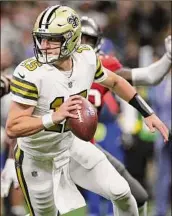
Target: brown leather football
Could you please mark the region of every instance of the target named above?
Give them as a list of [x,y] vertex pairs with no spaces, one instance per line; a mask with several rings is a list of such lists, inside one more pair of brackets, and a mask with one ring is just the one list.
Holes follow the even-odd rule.
[[79,117],[78,119],[70,118],[67,119],[67,122],[68,126],[75,136],[76,136],[81,139],[86,141],[90,141],[94,136],[97,126],[98,119],[97,115],[97,111],[91,103],[86,99],[82,97],[82,99],[81,110],[73,111],[71,112],[76,113],[76,111]]

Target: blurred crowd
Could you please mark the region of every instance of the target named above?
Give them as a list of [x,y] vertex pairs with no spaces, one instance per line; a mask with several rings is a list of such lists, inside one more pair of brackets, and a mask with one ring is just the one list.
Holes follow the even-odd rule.
[[[133,68],[146,66],[162,56],[164,52],[164,38],[171,33],[171,9],[172,3],[169,1],[88,1],[2,1],[1,3],[1,74],[11,76],[15,67],[23,60],[33,56],[32,28],[38,14],[47,7],[51,5],[60,4],[70,6],[76,10],[80,16],[86,15],[94,19],[101,28],[107,41],[102,48],[103,52],[117,57],[125,67]],[[165,168],[170,165],[163,161],[156,162],[156,158],[163,142],[158,134],[150,134],[143,123],[142,119],[138,113],[121,102],[120,105],[120,112],[113,117],[109,110],[109,103],[105,104],[101,115],[99,127],[96,136],[97,141],[105,148],[122,161],[133,176],[147,189],[151,202],[156,200],[157,205],[160,205],[164,212],[168,212],[170,202],[170,189],[168,189],[164,198],[165,202],[161,206],[161,202],[158,198],[162,192],[158,188],[160,183],[155,184],[157,176],[157,166],[161,166],[165,164],[164,172],[169,172]],[[169,78],[159,85],[151,88],[139,87],[138,90],[143,97],[153,106],[159,116],[169,126],[171,126],[171,83]],[[6,121],[10,99],[9,94],[1,99],[1,126],[4,127]],[[169,184],[170,188],[171,178],[169,173],[167,174],[162,173],[159,175],[164,175],[163,184]],[[164,94],[163,98],[159,101],[162,91]],[[10,212],[3,216],[10,216]],[[110,210],[107,210],[109,215],[111,214]],[[163,214],[155,216],[167,216]],[[8,197],[7,202],[11,202]],[[156,208],[152,210],[156,213]],[[117,119],[117,123],[113,121]]]

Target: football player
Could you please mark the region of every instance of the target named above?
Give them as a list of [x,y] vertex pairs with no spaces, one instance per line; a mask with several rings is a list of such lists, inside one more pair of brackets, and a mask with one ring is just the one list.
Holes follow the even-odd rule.
[[0,90],[0,97],[3,97],[4,95],[9,93],[10,91],[10,78],[6,76],[1,75],[1,78],[0,83],[1,81]]
[[81,18],[82,26],[82,42],[86,44],[88,44],[87,43],[93,47],[95,52],[99,55],[99,57],[104,65],[109,69],[113,71],[127,80],[136,86],[144,85],[145,86],[150,86],[159,84],[164,78],[170,70],[171,68],[171,35],[167,36],[165,39],[165,44],[166,52],[161,58],[161,59],[147,67],[130,69],[131,68],[124,68],[115,57],[107,55],[104,55],[101,50],[101,46],[103,45],[104,41],[103,34],[101,30],[94,20],[91,18],[85,16]]
[[81,25],[79,16],[74,10],[66,6],[55,5],[44,10],[38,17],[34,26],[33,34],[35,57],[26,60],[20,63],[15,70],[13,76],[11,83],[12,100],[6,126],[6,131],[9,137],[13,138],[17,138],[17,145],[15,151],[15,162],[16,170],[19,182],[24,195],[31,215],[42,216],[56,216],[58,209],[61,215],[71,211],[86,206],[85,200],[77,189],[75,184],[98,194],[112,201],[116,206],[116,210],[120,216],[138,216],[138,210],[136,202],[131,192],[127,182],[116,170],[110,163],[102,152],[89,142],[81,140],[74,136],[66,125],[66,117],[78,118],[78,114],[72,114],[70,110],[81,110],[81,96],[86,97],[91,86],[94,81],[98,82],[110,89],[138,110],[144,118],[145,122],[151,131],[159,130],[163,137],[166,143],[168,140],[168,129],[141,97],[137,93],[133,87],[124,79],[112,72],[102,66],[101,62],[91,47],[87,45],[80,45],[81,37]]
[[[82,32],[81,43],[91,45],[99,57],[104,67],[114,72],[128,80],[136,85],[151,85],[158,84],[164,77],[169,71],[171,63],[171,36],[168,36],[165,40],[166,53],[164,55],[161,60],[149,66],[150,67],[131,69],[123,68],[121,64],[116,57],[108,55],[104,55],[101,51],[101,47],[104,41],[103,36],[102,38],[103,34],[99,27],[93,19],[85,16],[81,18],[81,26],[82,26],[81,30]],[[125,168],[123,164],[113,156],[101,147],[100,145],[96,144],[97,147],[103,151],[111,163],[122,176],[126,179],[129,184],[131,191],[137,202],[138,207],[140,215],[147,216],[147,206],[146,202],[148,198],[148,194],[147,193],[137,180],[133,178]],[[97,83],[93,83],[91,87],[89,99],[97,108],[98,111],[100,111],[102,107],[104,97],[108,90],[109,89]]]

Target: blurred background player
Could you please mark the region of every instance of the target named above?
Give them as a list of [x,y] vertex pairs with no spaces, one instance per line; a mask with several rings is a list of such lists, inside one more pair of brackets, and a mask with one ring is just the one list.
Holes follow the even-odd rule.
[[119,75],[123,77],[133,84],[134,85],[153,85],[157,84],[163,80],[165,76],[170,71],[171,65],[171,60],[170,56],[171,48],[171,36],[168,36],[165,41],[166,51],[166,52],[162,57],[162,58],[155,63],[150,65],[151,66],[140,68],[131,68],[133,69],[124,68],[115,57],[114,55],[107,55],[102,51],[101,47],[102,47],[104,43],[106,43],[104,36],[103,38],[103,33],[100,28],[95,22],[93,19],[85,16],[81,18],[82,24],[82,43],[89,44],[93,47],[95,51],[99,56],[103,65],[104,64],[108,67],[113,71],[113,70]]
[[0,98],[9,93],[10,91],[10,80],[7,76],[1,75],[1,81],[0,79],[1,84],[0,89]]
[[[104,67],[108,68],[110,70],[115,72],[120,69],[123,67],[115,57],[107,55],[106,56],[100,51],[101,49],[102,42],[103,40],[101,32],[99,28],[96,24],[93,19],[86,17],[82,17],[81,20],[82,30],[81,28],[82,34],[81,43],[91,45],[99,56]],[[139,184],[139,182],[132,177],[125,168],[123,164],[116,158],[102,148],[101,147],[101,146],[97,144],[95,145],[99,148],[104,152],[111,163],[118,171],[128,182],[130,186],[132,193],[136,200],[138,205],[138,209],[139,207],[141,212],[145,208],[146,210],[146,201],[148,200],[148,196],[146,192],[143,187]],[[102,106],[103,107],[105,95],[107,96],[109,89],[106,88],[102,86],[97,83],[93,83],[91,89],[89,93],[89,100],[97,109],[99,115],[101,111]],[[96,212],[99,212],[97,202],[93,202],[93,200],[97,199],[98,200],[101,198],[96,195],[92,194],[87,194],[91,200],[90,205],[90,210],[92,215],[96,215]],[[119,106],[117,100],[116,102],[116,106]]]
[[[82,28],[82,43],[86,43],[92,46],[98,55],[102,62],[103,66],[113,71],[118,73],[119,75],[123,76],[133,83],[133,76],[135,85],[139,85],[142,84],[147,85],[151,85],[156,84],[161,81],[164,77],[169,71],[171,62],[170,61],[170,57],[171,37],[166,38],[165,42],[166,48],[167,53],[165,53],[161,60],[150,66],[145,68],[130,69],[126,69],[122,67],[121,63],[112,55],[108,55],[103,53],[101,49],[104,43],[106,43],[105,39],[103,38],[103,34],[100,29],[98,25],[96,24],[94,20],[85,16],[81,18]],[[104,150],[104,152],[113,165],[128,181],[130,185],[131,190],[137,201],[138,205],[140,207],[140,214],[144,212],[144,215],[147,215],[145,208],[142,207],[145,202],[139,202],[140,198],[143,201],[145,198],[145,194],[143,190],[139,186],[138,188],[138,183],[134,180],[126,170],[123,165],[110,154]],[[93,83],[92,87],[90,93],[89,100],[97,107],[99,114],[103,105],[106,94],[107,96],[108,89],[105,88],[96,83]],[[93,214],[95,207],[92,207]],[[156,70],[156,69],[160,67],[160,70]],[[96,144],[101,149],[100,145]],[[155,70],[157,73],[155,77]],[[110,97],[107,98],[110,99]]]
[[[171,162],[172,154],[172,140],[167,144],[165,146],[161,138],[158,133],[158,135],[154,145],[155,153],[155,161],[157,176],[156,175],[155,190],[155,210],[154,215],[157,216],[164,216],[168,214],[168,210],[170,207],[170,203],[172,203],[172,197],[170,191],[171,191],[172,183],[172,166]],[[171,129],[171,121],[172,117],[171,113],[172,107],[171,101],[172,95],[171,96],[172,76],[171,78],[172,72],[170,72],[161,83],[157,86],[149,90],[150,94],[149,93],[149,98],[152,105],[155,109],[156,112],[166,123]],[[154,56],[155,60],[159,59],[159,55],[157,51]],[[160,98],[161,94],[162,96],[160,100]]]

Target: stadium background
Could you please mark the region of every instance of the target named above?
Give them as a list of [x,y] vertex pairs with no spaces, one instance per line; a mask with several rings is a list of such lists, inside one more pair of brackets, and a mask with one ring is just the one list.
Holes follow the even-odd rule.
[[[172,3],[169,1],[84,1],[5,1],[1,2],[1,73],[8,75],[12,73],[16,65],[26,58],[33,56],[33,47],[31,34],[34,21],[39,13],[49,5],[62,4],[73,7],[81,16],[85,15],[94,19],[100,26],[103,31],[106,38],[106,42],[102,48],[105,53],[115,55],[125,67],[140,67],[149,65],[164,54],[164,38],[171,33],[171,10]],[[154,204],[156,192],[157,164],[155,158],[157,141],[160,138],[158,134],[151,135],[145,127],[139,114],[130,107],[111,94],[107,94],[105,100],[105,104],[102,110],[98,129],[95,138],[103,147],[122,161],[135,178],[137,178],[140,182],[147,190],[149,194],[149,215],[152,216],[155,210]],[[86,192],[87,201],[89,209],[87,214],[90,215],[92,211],[97,212],[94,216],[112,215],[112,211],[111,204],[105,200],[93,194]],[[154,88],[147,88],[139,87],[138,90],[145,99],[156,109],[158,105],[157,101],[161,96],[157,97],[157,92],[163,93],[165,90],[170,91],[170,86],[160,85]],[[1,101],[1,126],[4,126],[8,112],[9,100],[9,96],[5,96]],[[164,109],[170,120],[171,118],[171,113],[169,113],[171,103],[170,101]],[[7,207],[10,203],[9,198],[5,200]],[[120,107],[116,106],[116,101],[120,103]],[[82,215],[76,212],[71,215]],[[3,216],[11,216],[9,212]]]

